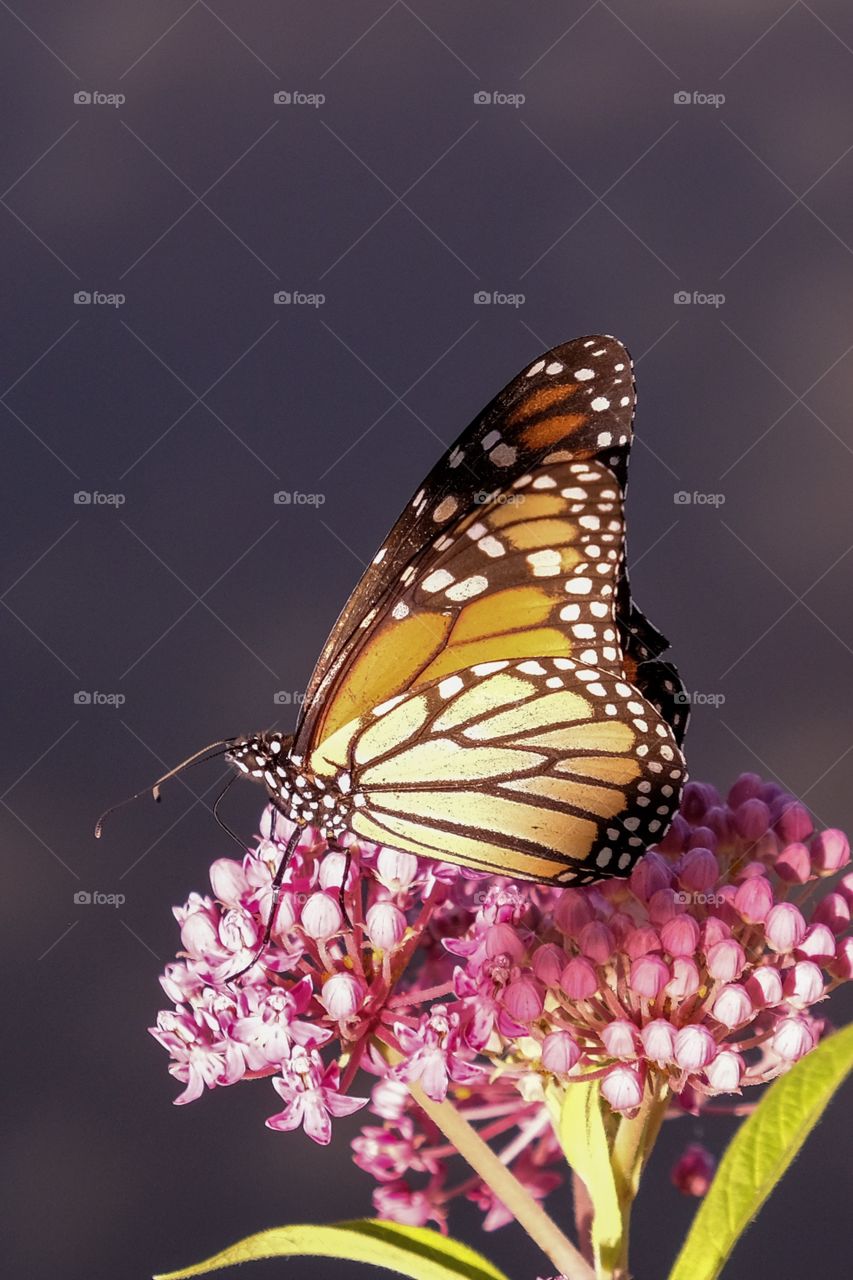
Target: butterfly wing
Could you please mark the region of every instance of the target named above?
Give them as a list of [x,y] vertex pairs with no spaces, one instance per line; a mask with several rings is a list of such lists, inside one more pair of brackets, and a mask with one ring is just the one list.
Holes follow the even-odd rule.
[[[634,403],[630,357],[622,344],[612,337],[594,336],[575,340],[552,349],[519,374],[472,423],[439,462],[399,518],[340,615],[309,682],[296,733],[296,751],[303,755],[327,722],[338,723],[382,698],[381,682],[366,683],[362,705],[355,703],[350,680],[345,705],[332,715],[331,708],[341,675],[372,641],[374,633],[400,603],[399,595],[418,570],[442,552],[442,537],[494,496],[499,497],[547,457],[578,462],[595,458],[607,459],[612,474],[626,471]],[[422,660],[422,646],[400,644],[393,667]],[[428,620],[439,640],[444,625],[434,617]],[[400,629],[400,642],[415,632],[412,625]]]
[[683,761],[668,724],[633,687],[617,675],[591,668],[566,657],[481,662],[397,697],[340,728],[314,751],[307,764],[318,777],[345,778],[353,807],[349,828],[365,840],[515,878],[580,884],[627,872],[649,843],[663,835],[676,808],[683,779]]

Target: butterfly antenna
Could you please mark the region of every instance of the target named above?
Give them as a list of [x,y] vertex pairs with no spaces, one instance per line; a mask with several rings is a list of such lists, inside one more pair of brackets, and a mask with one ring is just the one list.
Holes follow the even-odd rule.
[[212,811],[215,820],[222,830],[228,834],[241,849],[245,856],[246,846],[218,814],[218,809],[220,804],[228,790],[238,778],[238,774],[233,774],[218,795],[213,805]]
[[189,757],[160,777],[155,782],[105,810],[98,819],[94,832],[95,838],[101,838],[104,822],[110,814],[142,797],[150,791],[155,801],[160,802],[160,788],[166,782],[194,764],[201,763],[226,753],[237,739],[230,738],[209,744]]

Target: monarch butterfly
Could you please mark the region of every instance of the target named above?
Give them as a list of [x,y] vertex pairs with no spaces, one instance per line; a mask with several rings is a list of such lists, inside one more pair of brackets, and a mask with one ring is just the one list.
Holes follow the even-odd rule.
[[308,824],[332,842],[344,835],[511,878],[580,885],[629,872],[647,844],[663,836],[677,807],[685,775],[680,745],[686,725],[683,690],[674,667],[658,659],[669,644],[633,603],[624,558],[624,501],[635,398],[630,356],[620,342],[608,335],[579,338],[549,350],[512,380],[447,451],[402,513],[340,614],[309,682],[294,734],[263,732],[219,744],[239,771],[264,785],[273,805],[296,825],[284,860]]

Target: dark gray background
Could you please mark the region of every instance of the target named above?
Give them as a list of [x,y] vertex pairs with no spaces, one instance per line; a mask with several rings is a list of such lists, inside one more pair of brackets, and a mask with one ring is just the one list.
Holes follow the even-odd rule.
[[[615,332],[632,348],[641,391],[629,510],[634,595],[669,636],[690,689],[726,702],[698,707],[688,743],[692,775],[726,785],[743,768],[781,779],[829,824],[851,825],[851,378],[853,374],[853,12],[840,0],[693,3],[411,2],[276,4],[0,0],[3,61],[4,554],[1,621],[7,691],[0,819],[9,864],[3,897],[8,1010],[5,1035],[10,1272],[36,1277],[139,1277],[197,1259],[263,1225],[365,1214],[373,1182],[350,1166],[343,1122],[331,1151],[262,1127],[276,1100],[267,1082],[220,1091],[177,1111],[164,1053],[144,1032],[162,1003],[156,976],[178,942],[170,907],[204,885],[208,863],[232,849],[207,812],[221,772],[215,765],[171,785],[161,809],[144,803],[116,818],[100,846],[90,836],[96,812],[207,741],[295,717],[273,694],[298,691],[363,563],[445,444],[540,349],[580,333]],[[848,1264],[849,1089],[738,1251],[726,1276],[827,1274]],[[663,1275],[694,1208],[668,1186],[668,1166],[681,1143],[700,1137],[721,1149],[730,1123],[685,1121],[667,1130],[638,1210],[632,1259],[638,1277]],[[514,1228],[483,1245],[519,1280],[549,1272]],[[252,832],[261,794],[237,787],[226,804],[231,823]],[[73,904],[76,889],[125,893],[121,910]],[[125,294],[124,306],[74,305],[77,290]],[[324,495],[323,506],[273,505],[277,489]],[[474,305],[476,290],[524,293],[524,305]],[[324,306],[273,304],[276,290],[325,294]],[[74,705],[77,690],[123,694],[124,706]],[[273,104],[279,90],[326,94],[323,106]],[[525,94],[523,106],[475,104],[476,91]],[[79,91],[125,94],[122,106],[74,104]],[[125,496],[124,506],[73,504],[79,490]],[[288,1275],[356,1274],[356,1268],[294,1263]],[[676,290],[726,296],[722,305],[674,303]],[[479,1244],[478,1215],[463,1209],[452,1225]],[[724,495],[724,505],[674,502],[675,492]],[[726,95],[723,106],[673,100],[692,92]]]

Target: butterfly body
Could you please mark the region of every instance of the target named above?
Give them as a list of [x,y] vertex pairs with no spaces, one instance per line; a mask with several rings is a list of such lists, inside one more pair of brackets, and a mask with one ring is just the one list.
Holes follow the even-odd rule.
[[450,447],[402,513],[342,612],[318,661],[293,735],[257,734],[233,743],[228,754],[240,771],[265,785],[272,803],[299,827],[310,825],[332,842],[347,833],[368,841],[510,877],[577,885],[628,873],[647,845],[665,835],[686,778],[680,744],[686,724],[683,690],[675,669],[659,657],[669,645],[631,599],[625,561],[624,497],[635,400],[630,358],[617,339],[595,336],[557,346],[521,372]]

